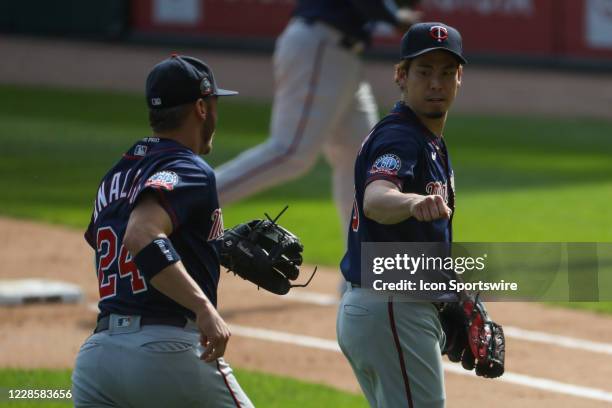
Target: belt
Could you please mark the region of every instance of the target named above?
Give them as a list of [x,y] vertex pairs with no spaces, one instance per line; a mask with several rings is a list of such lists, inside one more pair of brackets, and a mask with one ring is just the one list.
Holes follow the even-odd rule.
[[[178,327],[184,327],[187,323],[187,319],[184,317],[161,317],[141,316],[140,323],[141,326],[150,325],[162,325]],[[110,319],[109,315],[104,317],[100,318],[93,333],[98,333],[105,330],[109,330]]]
[[356,283],[350,282],[349,283],[352,288],[361,288],[361,285]]
[[365,43],[364,41],[344,33],[340,30],[332,25],[322,20],[316,18],[310,17],[303,17],[299,16],[295,17],[309,25],[320,24],[332,30],[338,34],[339,38],[337,42],[337,45],[356,54],[362,53],[365,49]]

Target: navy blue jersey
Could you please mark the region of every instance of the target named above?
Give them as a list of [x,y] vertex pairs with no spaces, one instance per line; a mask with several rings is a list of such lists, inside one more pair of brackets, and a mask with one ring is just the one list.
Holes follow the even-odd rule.
[[397,224],[383,225],[365,217],[363,210],[363,202],[366,186],[373,181],[382,179],[392,182],[404,193],[414,193],[422,195],[441,195],[454,213],[455,200],[454,193],[454,177],[444,140],[436,136],[424,126],[408,106],[399,101],[389,114],[376,125],[364,141],[355,163],[355,199],[348,234],[348,249],[341,262],[341,270],[346,280],[360,285],[361,242],[452,242],[452,220],[442,219],[430,222],[421,222],[412,217]]
[[383,0],[297,0],[297,4],[293,14],[306,19],[313,20],[322,21],[336,28],[341,31],[346,35],[369,43],[371,32],[368,22],[383,21],[396,25],[397,21],[396,17]]
[[211,302],[216,305],[216,294],[219,277],[219,263],[217,249],[213,241],[223,233],[222,215],[218,202],[214,172],[204,160],[179,143],[168,139],[146,138],[133,145],[104,177],[99,186],[90,223],[85,235],[86,240],[96,253],[96,266],[99,288],[101,317],[110,313],[150,316],[183,316],[194,317],[192,313],[158,291],[140,273],[123,243],[123,239],[130,214],[144,192],[149,191],[154,194],[170,216],[173,224],[173,232],[169,237],[189,273],[203,290]]

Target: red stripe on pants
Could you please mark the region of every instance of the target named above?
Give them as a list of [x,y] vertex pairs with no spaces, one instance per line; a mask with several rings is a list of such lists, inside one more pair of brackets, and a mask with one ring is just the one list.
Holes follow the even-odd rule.
[[219,360],[216,361],[218,371],[219,371],[222,376],[226,386],[230,393],[236,405],[236,407],[240,408],[241,406],[236,396],[230,386],[225,375],[221,369],[219,362]]
[[392,297],[389,297],[388,304],[388,309],[389,319],[398,356],[400,364],[404,386],[409,408],[414,408],[413,402],[412,400],[409,379],[406,368],[403,354],[394,318],[393,303]]

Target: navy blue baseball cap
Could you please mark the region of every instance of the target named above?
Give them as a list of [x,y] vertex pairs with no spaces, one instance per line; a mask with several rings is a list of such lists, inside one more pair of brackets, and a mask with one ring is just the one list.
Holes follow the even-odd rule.
[[197,99],[212,95],[221,96],[235,95],[239,92],[218,88],[211,68],[201,60],[193,57],[173,54],[171,57],[157,64],[148,75],[146,82],[146,97],[149,108],[154,109],[164,109],[196,101]]
[[443,23],[435,22],[415,23],[404,35],[401,41],[401,46],[400,59],[411,59],[435,50],[444,50],[449,52],[455,56],[462,64],[467,64],[467,59],[463,56],[462,39],[458,30]]

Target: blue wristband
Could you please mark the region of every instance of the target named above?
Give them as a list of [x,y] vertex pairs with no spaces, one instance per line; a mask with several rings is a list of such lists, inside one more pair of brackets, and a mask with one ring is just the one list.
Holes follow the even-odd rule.
[[134,257],[134,261],[140,271],[144,276],[147,281],[150,281],[154,276],[167,267],[181,260],[179,255],[174,248],[171,242],[168,238],[157,238],[146,246]]

